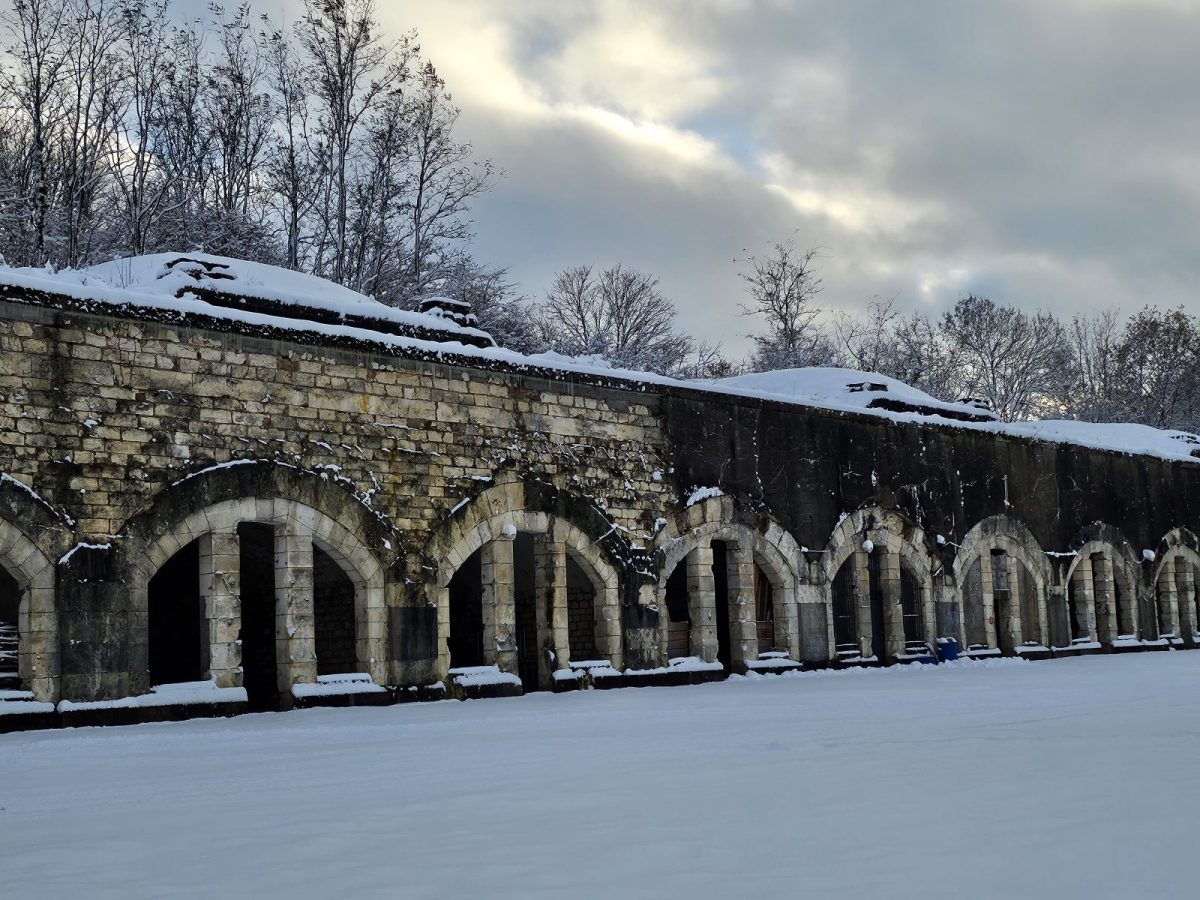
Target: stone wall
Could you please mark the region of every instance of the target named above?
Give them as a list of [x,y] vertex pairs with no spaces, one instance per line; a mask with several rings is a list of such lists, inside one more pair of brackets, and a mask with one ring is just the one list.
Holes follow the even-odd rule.
[[[1199,621],[1181,571],[1196,549],[1197,465],[1041,443],[942,425],[908,424],[689,389],[629,383],[459,357],[364,347],[301,332],[239,331],[219,321],[160,321],[162,315],[0,300],[0,561],[22,585],[22,678],[40,697],[84,699],[125,696],[147,690],[146,583],[174,552],[199,539],[210,664],[218,684],[238,683],[237,526],[246,521],[274,527],[280,686],[315,678],[312,596],[313,546],[335,558],[355,585],[355,636],[360,667],[381,683],[425,685],[446,676],[449,579],[470,554],[524,531],[537,536],[537,586],[548,648],[569,644],[566,554],[586,571],[595,591],[596,645],[601,654],[638,670],[665,663],[664,583],[676,565],[687,565],[693,596],[693,653],[709,661],[716,656],[711,555],[718,541],[735,641],[735,668],[755,663],[753,564],[772,580],[776,641],[795,660],[821,664],[834,658],[829,586],[839,567],[878,544],[889,598],[899,598],[901,574],[917,585],[924,636],[961,635],[962,547],[1030,552],[1041,604],[1038,634],[1065,628],[1067,583],[1084,578],[1075,549],[1102,554],[1088,569],[1104,623],[1108,640],[1134,622],[1141,637],[1158,638],[1156,599],[1174,625]],[[492,659],[503,663],[511,592],[496,572],[489,583]],[[880,610],[894,654],[904,649],[896,611]],[[684,499],[695,486],[719,486],[725,495],[688,507]],[[864,654],[872,613],[868,603],[860,613]]]

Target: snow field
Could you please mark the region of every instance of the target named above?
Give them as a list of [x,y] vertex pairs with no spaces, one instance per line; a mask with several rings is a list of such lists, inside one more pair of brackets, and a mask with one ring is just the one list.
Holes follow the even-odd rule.
[[0,735],[4,893],[14,897],[435,897],[706,898],[866,894],[995,897],[1194,897],[1200,891],[1194,857],[1200,802],[1200,651],[1091,657],[1036,663],[1007,660],[748,678],[694,687],[648,688],[360,709],[326,709],[182,723]]

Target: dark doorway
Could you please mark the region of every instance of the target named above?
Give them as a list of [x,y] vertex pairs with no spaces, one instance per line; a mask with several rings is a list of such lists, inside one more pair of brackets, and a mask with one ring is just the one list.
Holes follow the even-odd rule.
[[669,659],[690,656],[690,607],[687,586],[686,561],[681,559],[668,578],[666,588],[666,599],[668,618],[668,641],[667,654]]
[[760,653],[776,650],[776,642],[774,612],[774,592],[773,585],[761,568],[755,562],[753,569],[757,644]]
[[846,560],[841,566],[834,577],[832,585],[832,599],[834,626],[834,637],[836,652],[840,655],[858,655],[861,651],[858,635],[856,586],[854,582],[853,564],[851,560]]
[[449,633],[447,641],[451,667],[459,668],[483,665],[482,577],[481,562],[481,551],[476,551],[462,564],[449,583]]
[[567,614],[570,656],[573,661],[598,660],[600,656],[596,640],[595,588],[591,580],[572,556],[568,552],[567,559]]
[[1087,629],[1085,616],[1081,605],[1083,601],[1075,579],[1071,578],[1068,582],[1068,616],[1071,638],[1072,642],[1079,642],[1088,640],[1090,636]]
[[16,690],[20,688],[19,669],[19,615],[21,596],[20,584],[4,567],[0,565],[0,690]]
[[714,541],[712,545],[716,627],[717,635],[717,659],[727,671],[732,667],[728,581],[728,543],[723,541]]
[[1014,559],[1009,561],[1012,566],[1012,576],[1016,576],[1019,589],[1019,601],[1021,613],[1021,633],[1022,643],[1028,645],[1040,645],[1043,639],[1041,631],[1039,596],[1034,578],[1027,567],[1022,563]]
[[542,687],[539,666],[541,652],[534,582],[534,535],[520,532],[513,539],[513,570],[518,674],[525,692],[535,691]]
[[1114,565],[1114,576],[1113,580],[1114,602],[1117,615],[1118,637],[1136,637],[1137,633],[1135,609],[1135,599],[1131,591],[1127,590],[1122,576]]
[[1015,651],[1014,639],[1011,627],[1011,584],[1015,574],[1010,571],[1010,559],[1003,550],[991,550],[991,564],[993,587],[993,603],[997,644],[1003,654],[1010,655]]
[[884,615],[885,608],[880,569],[880,554],[871,553],[868,557],[868,566],[872,635],[872,654],[877,660],[884,661],[887,656],[886,625]]
[[148,651],[150,683],[156,685],[196,681],[203,679],[207,665],[207,637],[199,584],[199,541],[193,541],[170,558],[151,579],[148,586]]
[[243,523],[238,526],[240,553],[241,607],[241,639],[243,683],[251,711],[277,710],[280,705],[276,651],[276,633],[275,534],[273,526],[257,523]]
[[313,556],[314,622],[318,676],[359,672],[356,647],[355,585],[340,566],[329,554],[314,546]]
[[913,572],[901,563],[900,579],[901,595],[901,605],[905,644],[907,650],[923,651],[928,649],[924,636],[924,630],[921,612],[921,593],[919,581]]

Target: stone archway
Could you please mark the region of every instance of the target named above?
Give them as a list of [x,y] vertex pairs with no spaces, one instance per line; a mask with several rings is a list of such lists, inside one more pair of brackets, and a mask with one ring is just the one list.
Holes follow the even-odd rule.
[[[654,549],[661,555],[660,576],[653,590],[653,602],[667,614],[660,617],[660,642],[668,658],[675,644],[684,645],[672,632],[673,623],[679,630],[682,615],[686,612],[688,654],[708,663],[719,661],[735,671],[754,666],[762,652],[776,649],[795,662],[802,658],[800,634],[799,565],[801,550],[789,533],[771,519],[754,514],[740,514],[734,499],[724,495],[706,499],[679,512],[655,537]],[[757,611],[756,581],[763,579],[769,584],[770,618],[765,620]],[[761,638],[770,633],[772,646],[760,647]],[[826,613],[820,608],[818,617],[823,627]]]
[[[569,668],[572,661],[572,621],[576,630],[576,646],[585,646],[617,670],[624,664],[618,572],[601,549],[580,527],[559,513],[527,508],[532,498],[520,480],[492,486],[462,506],[426,548],[425,557],[436,565],[436,578],[425,586],[426,601],[437,610],[437,645],[438,671],[443,674],[451,669],[462,647],[454,628],[466,624],[458,606],[466,595],[454,589],[466,566],[477,566],[480,572],[467,591],[479,608],[481,647],[468,658],[520,676],[525,690],[549,686],[555,672]],[[592,623],[590,646],[580,635],[580,614],[585,615],[583,598],[575,597],[572,615],[572,570],[585,577]]]
[[16,621],[8,624],[16,627],[17,645],[17,673],[20,689],[32,692],[33,699],[56,703],[59,693],[59,665],[58,626],[55,599],[55,564],[18,527],[0,517],[0,564],[10,578],[15,595]]
[[243,585],[252,575],[242,571],[248,546],[264,541],[272,563],[262,590],[273,600],[274,610],[267,613],[266,627],[273,630],[277,691],[286,706],[291,685],[316,682],[318,669],[316,623],[314,607],[314,555],[320,551],[336,562],[353,587],[355,654],[357,671],[369,674],[376,683],[384,684],[388,675],[384,570],[369,548],[349,529],[325,513],[299,501],[285,498],[249,498],[221,501],[191,512],[146,545],[130,559],[135,576],[130,590],[133,612],[145,623],[150,615],[150,581],[182,550],[195,544],[198,561],[199,594],[202,606],[204,674],[222,687],[242,685],[244,609]]
[[954,577],[962,613],[960,643],[969,653],[975,646],[985,651],[1022,652],[1023,648],[1042,648],[1050,645],[1047,594],[1052,575],[1051,566],[1031,532],[1020,521],[999,514],[981,521],[967,533],[959,547],[954,563]]
[[[935,556],[921,528],[896,511],[871,506],[846,515],[835,528],[821,561],[831,611],[830,643],[836,647],[836,621],[846,606],[857,645],[838,649],[838,658],[848,661],[864,660],[900,661],[928,654],[938,630],[931,561]],[[841,584],[849,590],[847,598],[834,594]]]
[[1200,646],[1200,548],[1200,539],[1187,529],[1177,528],[1167,534],[1160,543],[1152,581],[1154,587],[1158,637],[1173,645]]
[[1139,609],[1139,568],[1128,542],[1109,528],[1103,534],[1085,542],[1078,548],[1064,578],[1067,589],[1068,609],[1072,645],[1100,644],[1107,647],[1138,641],[1141,636]]

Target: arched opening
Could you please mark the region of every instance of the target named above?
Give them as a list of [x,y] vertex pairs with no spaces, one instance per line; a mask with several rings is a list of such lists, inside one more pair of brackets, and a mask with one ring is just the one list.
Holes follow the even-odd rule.
[[242,681],[250,708],[254,710],[278,709],[280,700],[279,676],[277,670],[277,611],[275,557],[275,530],[271,525],[249,522],[238,524],[240,581],[240,631],[238,639],[241,645]]
[[925,632],[921,600],[921,586],[918,577],[906,563],[902,562],[900,573],[900,593],[904,640],[906,650],[910,652],[925,652],[928,648]]
[[832,584],[832,601],[835,650],[838,657],[859,655],[861,648],[859,643],[857,613],[857,587],[855,583],[853,567],[849,558],[837,571]]
[[666,600],[668,619],[667,652],[668,659],[687,657],[691,654],[691,619],[686,569],[686,565],[682,560],[669,575],[666,585]]
[[208,669],[208,637],[205,613],[200,594],[200,564],[199,541],[192,541],[173,555],[148,582],[148,656],[150,684],[154,686],[203,680]]
[[571,553],[567,554],[567,609],[569,648],[572,661],[590,661],[600,659],[596,636],[595,586]]
[[1071,643],[1082,643],[1090,641],[1091,637],[1087,614],[1087,598],[1085,594],[1085,588],[1080,579],[1072,577],[1068,582],[1067,589],[1067,608],[1070,637]]
[[[1018,642],[1032,646],[1041,645],[1041,633],[1038,593],[1035,580],[1023,561],[1003,549],[993,548],[984,553],[980,553],[969,566],[962,582],[963,628],[967,650],[999,650],[1006,654],[1015,652]],[[1014,622],[1019,613],[1019,631]]]
[[780,643],[777,639],[775,628],[775,614],[774,610],[775,594],[774,586],[759,564],[755,562],[753,570],[754,576],[754,601],[756,625],[756,633],[760,655],[765,652],[777,651]]
[[476,550],[455,572],[449,583],[449,634],[447,640],[451,668],[484,666],[483,637],[482,568],[482,550]]
[[314,635],[318,676],[359,672],[356,644],[355,584],[333,557],[319,547],[313,546],[313,593]]
[[21,596],[22,592],[19,582],[0,564],[0,690],[20,690],[22,686],[19,675],[20,633],[19,629]]

